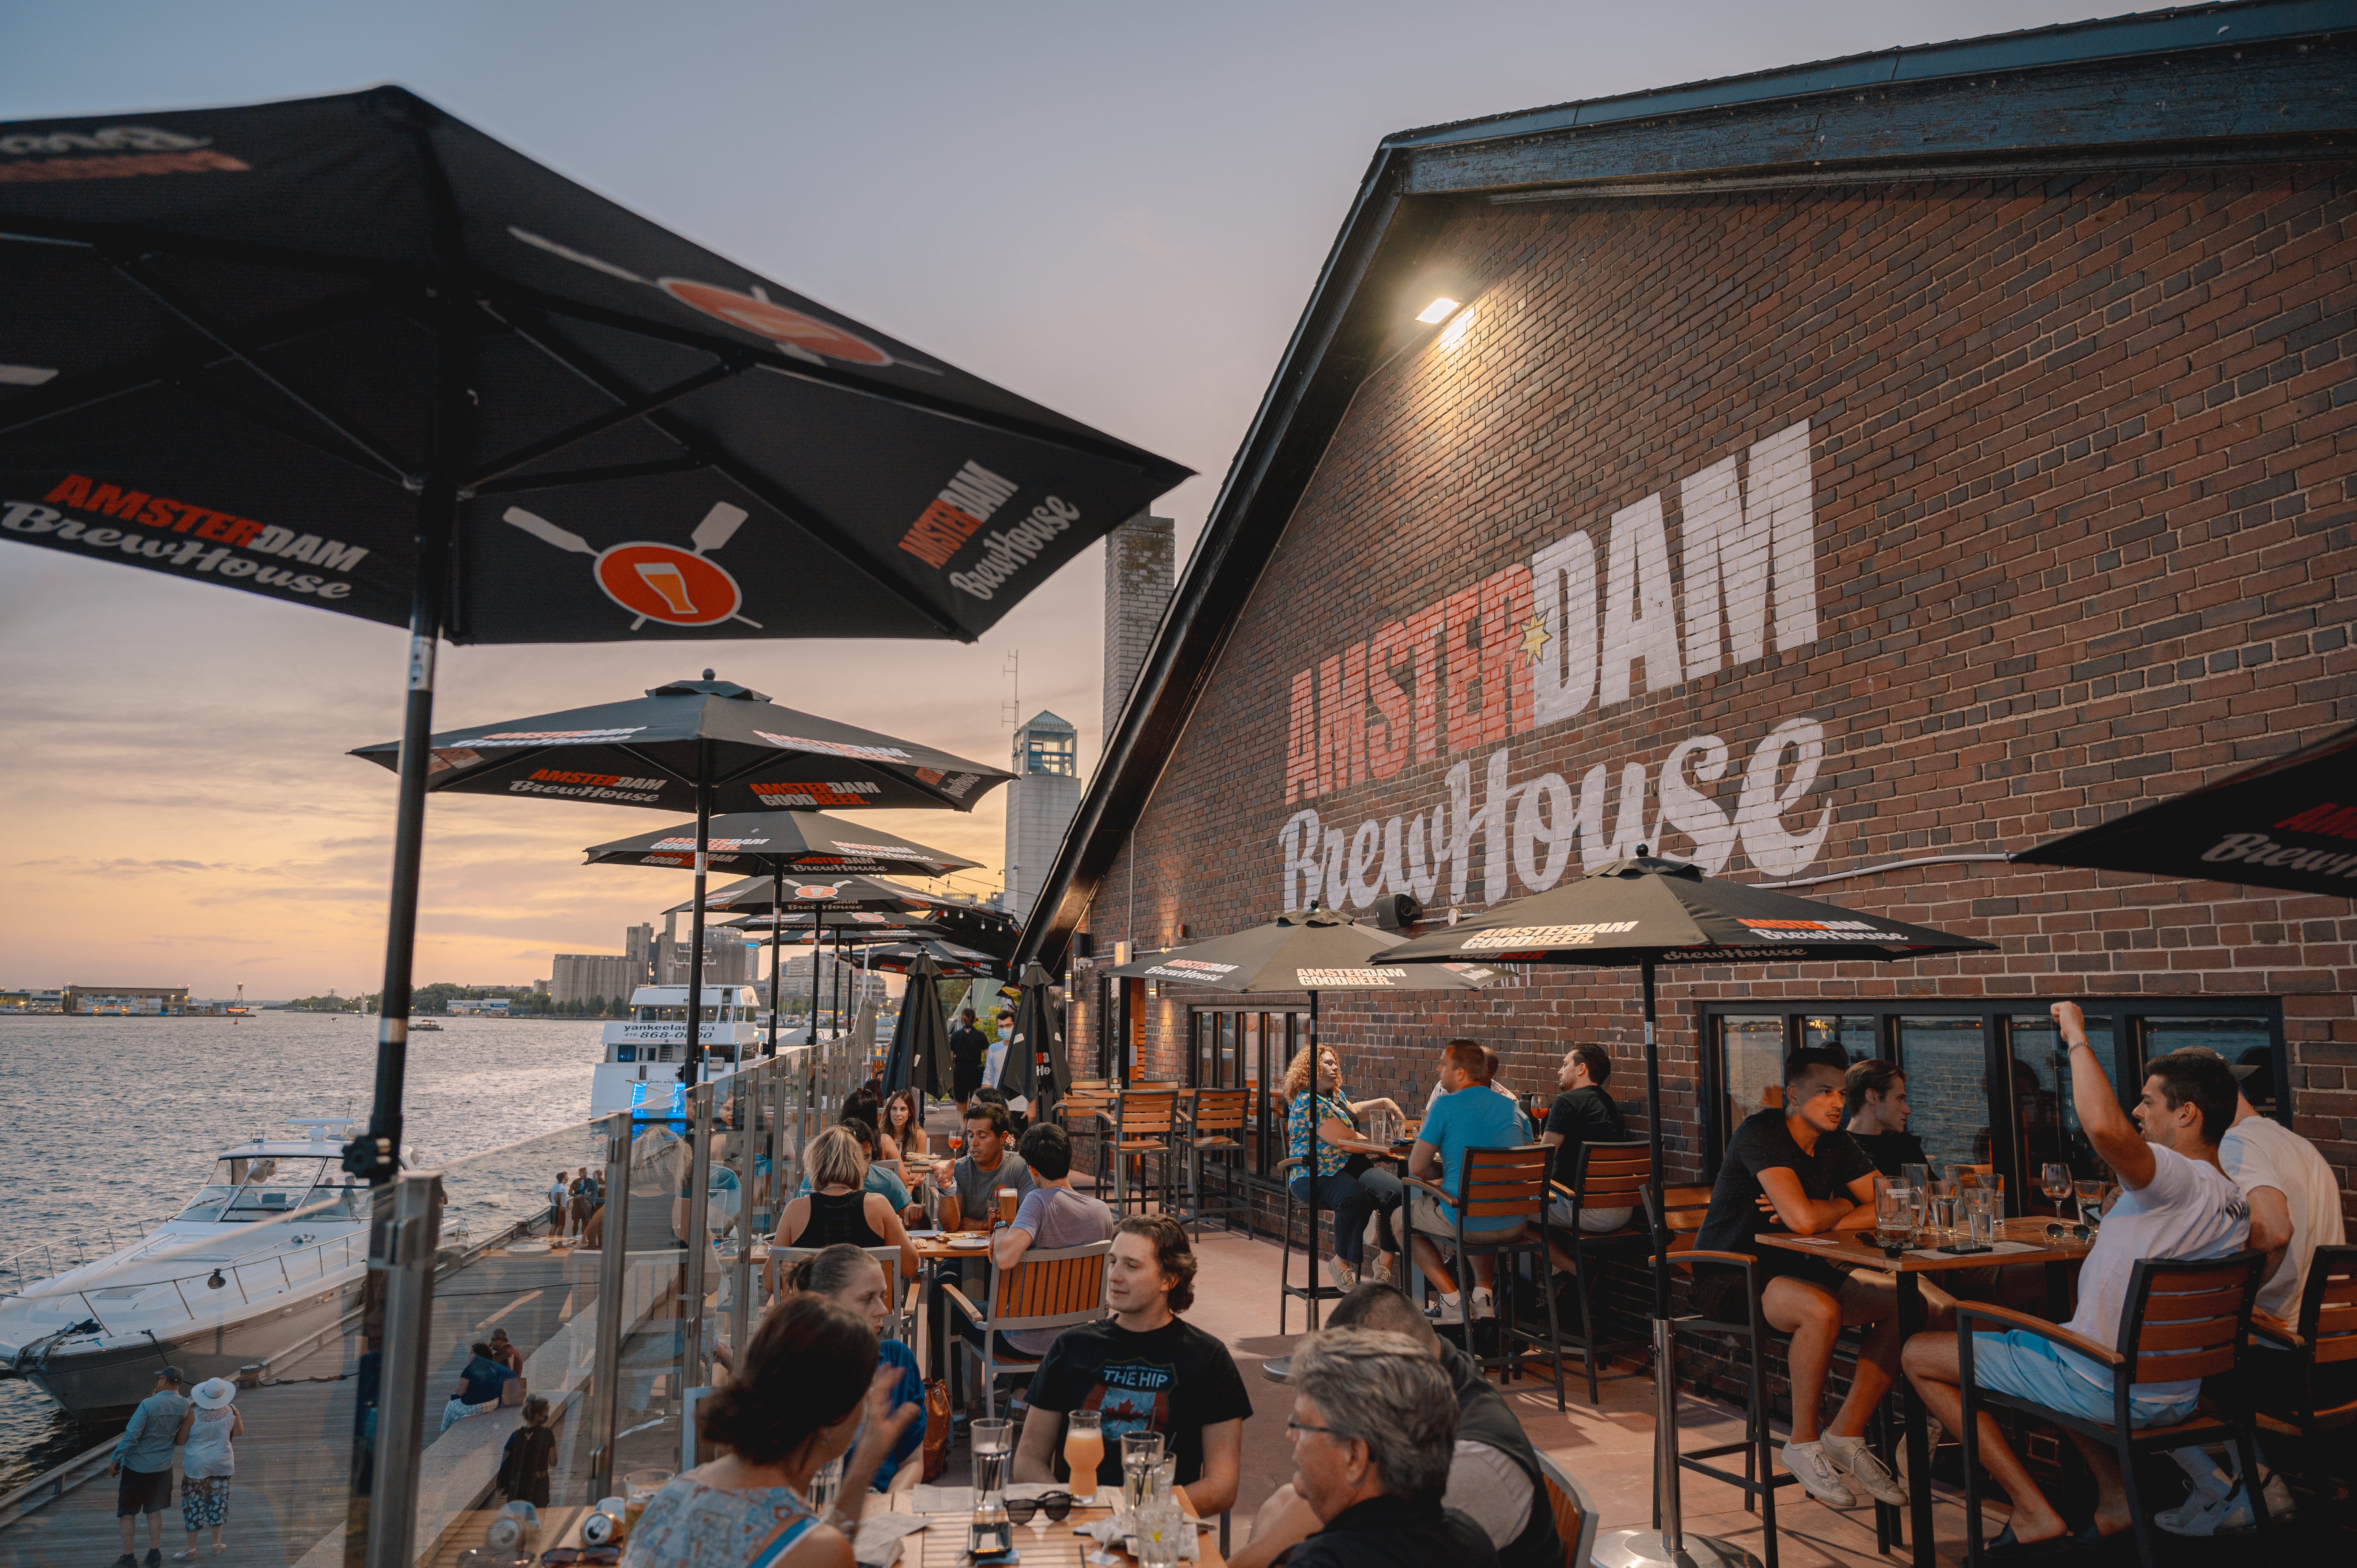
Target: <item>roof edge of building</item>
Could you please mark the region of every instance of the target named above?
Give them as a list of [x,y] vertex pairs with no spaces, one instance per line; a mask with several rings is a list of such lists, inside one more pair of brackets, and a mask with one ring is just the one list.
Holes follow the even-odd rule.
[[[1458,200],[1525,201],[1566,195],[1631,198],[1670,185],[1684,190],[1835,184],[1856,180],[2086,174],[2147,162],[2343,156],[2357,144],[2357,104],[2346,91],[2318,91],[2297,121],[2285,110],[2267,132],[2253,132],[2234,111],[2267,61],[2242,70],[2244,48],[2305,49],[2357,27],[2357,0],[2233,0],[1953,41],[1398,133],[1382,140],[1233,459],[1087,789],[1028,918],[1013,961],[1061,969],[1070,940],[1174,752],[1203,686],[1349,405],[1366,381],[1419,339],[1363,302],[1415,280],[1426,241]],[[2157,130],[2146,123],[2117,124],[2100,136],[2055,100],[2056,81],[2110,84],[2103,103],[2116,107],[2119,64],[2165,70],[2170,91],[2194,97],[2209,87],[2208,112]],[[1999,70],[2015,75],[1981,91],[1976,106],[2017,93],[2020,114],[1934,152],[1889,150],[1889,126]],[[1848,137],[1827,157],[1814,145],[1729,146],[1751,123],[1742,111],[1782,110],[1803,94],[1836,106],[1820,140]],[[1874,82],[1849,77],[1878,60],[1889,70]],[[1728,130],[1694,123],[1710,110]]]

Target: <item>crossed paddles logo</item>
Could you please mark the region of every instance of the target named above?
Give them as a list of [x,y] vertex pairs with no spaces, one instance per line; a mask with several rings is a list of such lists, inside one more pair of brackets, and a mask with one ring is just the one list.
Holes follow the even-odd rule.
[[691,535],[692,549],[657,542],[630,542],[599,550],[581,536],[519,507],[509,507],[503,520],[559,549],[593,557],[593,576],[606,596],[636,617],[630,628],[635,631],[651,619],[680,627],[701,628],[733,619],[760,630],[760,624],[738,613],[744,596],[733,575],[705,553],[722,547],[749,515],[743,508],[716,502]]

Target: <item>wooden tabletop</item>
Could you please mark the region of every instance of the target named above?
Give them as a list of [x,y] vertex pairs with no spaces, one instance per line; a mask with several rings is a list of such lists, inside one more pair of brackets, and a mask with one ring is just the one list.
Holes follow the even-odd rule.
[[1787,1232],[1763,1232],[1753,1237],[1759,1244],[1889,1273],[1932,1273],[1981,1267],[2079,1262],[2086,1256],[2090,1245],[2073,1240],[2049,1241],[2044,1233],[2049,1219],[2033,1217],[2007,1219],[2000,1224],[1998,1240],[2026,1244],[2021,1250],[1952,1254],[1923,1249],[1913,1250],[1895,1259],[1886,1256],[1868,1230],[1844,1230],[1819,1237],[1798,1237]]
[[[1085,1556],[1096,1543],[1075,1531],[1075,1525],[1108,1516],[1107,1507],[1075,1507],[1063,1521],[1049,1521],[1043,1532],[1033,1527],[1046,1516],[1037,1514],[1032,1524],[1015,1524],[1010,1534],[1023,1568],[1084,1568]],[[963,1510],[926,1515],[934,1521],[926,1529],[903,1538],[900,1568],[972,1568],[965,1556],[971,1512]],[[1224,1568],[1216,1530],[1198,1530],[1200,1568]],[[1110,1549],[1126,1564],[1136,1561],[1118,1547]]]
[[985,1232],[948,1232],[929,1236],[911,1236],[911,1242],[921,1261],[935,1262],[963,1258],[987,1257],[987,1246],[971,1246],[954,1247],[948,1244],[949,1236],[969,1234],[985,1237]]

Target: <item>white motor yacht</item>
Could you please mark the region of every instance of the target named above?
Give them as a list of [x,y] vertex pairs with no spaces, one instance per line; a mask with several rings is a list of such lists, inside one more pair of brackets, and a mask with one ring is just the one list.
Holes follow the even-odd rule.
[[[340,1117],[294,1120],[296,1137],[258,1137],[220,1155],[212,1176],[180,1213],[142,1239],[22,1285],[0,1277],[0,1376],[25,1377],[77,1416],[125,1411],[151,1392],[157,1369],[174,1364],[193,1380],[237,1373],[308,1344],[359,1307],[367,1268],[370,1189],[340,1170],[340,1149],[359,1123]],[[25,1271],[27,1254],[9,1262]]]
[[[631,997],[630,1019],[607,1022],[602,1032],[606,1057],[595,1069],[591,1110],[593,1118],[627,1111],[651,1120],[684,1116],[684,1088],[679,1078],[687,1050],[686,988],[683,984],[639,986]],[[705,1054],[706,1081],[725,1078],[760,1057],[766,1036],[758,990],[751,985],[709,984],[701,987],[699,1036]]]

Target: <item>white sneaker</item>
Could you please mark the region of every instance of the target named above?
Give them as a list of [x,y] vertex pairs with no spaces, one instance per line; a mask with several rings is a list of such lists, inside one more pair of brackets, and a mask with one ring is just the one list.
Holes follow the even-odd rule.
[[1846,1484],[1841,1474],[1827,1459],[1822,1442],[1794,1443],[1787,1441],[1780,1454],[1785,1467],[1813,1497],[1831,1507],[1842,1509],[1857,1506],[1857,1498]]
[[1430,1310],[1427,1314],[1437,1325],[1444,1326],[1458,1325],[1464,1322],[1464,1305],[1462,1296],[1443,1295],[1437,1309]]
[[1825,1457],[1835,1468],[1878,1501],[1895,1506],[1908,1502],[1909,1491],[1896,1479],[1865,1439],[1827,1435],[1821,1443]]
[[1360,1282],[1357,1269],[1348,1262],[1337,1256],[1331,1260],[1331,1273],[1338,1286],[1345,1290],[1354,1289]]
[[1472,1293],[1472,1315],[1475,1319],[1494,1318],[1496,1315],[1492,1290],[1477,1286]]
[[[2250,1502],[2241,1484],[2225,1498],[2200,1488],[2179,1508],[2156,1513],[2155,1522],[2172,1534],[2190,1537],[2204,1537],[2253,1530],[2255,1523]],[[2293,1517],[2296,1506],[2280,1474],[2270,1477],[2264,1487],[2271,1523],[2280,1523]]]

